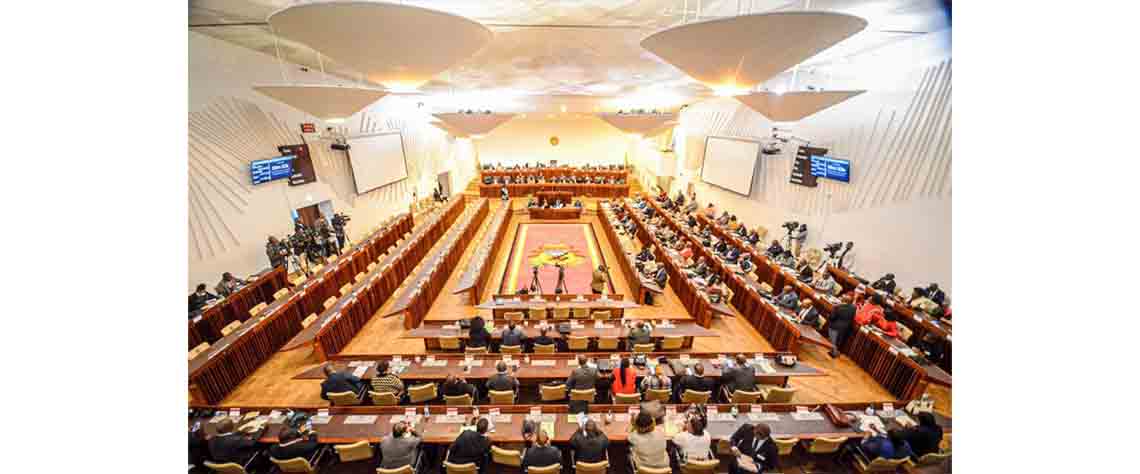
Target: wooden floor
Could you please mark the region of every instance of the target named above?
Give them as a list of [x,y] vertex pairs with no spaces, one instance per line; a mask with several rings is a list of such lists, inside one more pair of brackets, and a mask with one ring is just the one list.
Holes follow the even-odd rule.
[[[294,375],[320,363],[309,348],[276,354],[238,387],[220,404],[228,406],[266,406],[323,407],[329,404],[319,397],[319,381],[291,379]],[[831,359],[823,349],[808,345],[801,353],[801,360],[826,372],[826,377],[791,378],[790,385],[798,390],[794,400],[806,403],[880,401],[893,399],[891,395],[846,356]],[[384,318],[374,317],[342,352],[357,354],[425,353],[423,340],[401,338],[404,332],[402,316]],[[693,350],[704,352],[735,352],[772,351],[773,347],[750,325],[738,317],[715,318],[711,328],[721,335],[715,338],[695,338]],[[450,277],[447,285],[433,304],[426,320],[452,320],[470,317],[477,313],[466,294],[450,294],[475,249],[471,245]],[[592,211],[595,207],[593,200],[584,200],[589,211],[581,219],[594,225],[599,246],[609,267],[615,290],[618,294],[631,295],[611,244]],[[524,212],[513,214],[493,267],[489,287],[479,301],[483,301],[496,290],[508,263],[509,250],[519,223],[532,222]],[[666,289],[665,296],[658,305],[642,307],[626,312],[632,318],[649,318],[663,315],[688,316],[672,289]],[[951,415],[951,390],[933,386],[929,391],[936,401],[936,410],[946,415]],[[479,241],[489,224],[489,217],[472,243]],[[504,202],[493,199],[490,211],[494,213]],[[526,206],[523,199],[513,199],[515,209]],[[387,305],[378,312],[383,315]]]

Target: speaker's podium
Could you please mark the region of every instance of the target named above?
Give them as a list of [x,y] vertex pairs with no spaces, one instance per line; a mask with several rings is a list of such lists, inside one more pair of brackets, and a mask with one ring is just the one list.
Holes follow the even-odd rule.
[[568,206],[559,208],[528,207],[529,216],[533,219],[554,219],[567,220],[580,219],[583,208],[572,206]]

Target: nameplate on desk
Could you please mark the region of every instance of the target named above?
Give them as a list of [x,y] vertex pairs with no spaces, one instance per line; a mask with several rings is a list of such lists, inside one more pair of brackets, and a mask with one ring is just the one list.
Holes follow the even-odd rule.
[[331,420],[332,417],[329,415],[322,415],[318,414],[310,418],[311,423],[315,425],[322,424],[328,424]]
[[795,412],[791,414],[792,418],[797,421],[820,421],[824,420],[824,416],[820,413],[816,412]]
[[482,367],[484,361],[481,359],[473,359],[475,360],[470,360],[466,361],[461,365],[463,365],[471,367]]
[[378,418],[378,415],[350,415],[344,420],[344,424],[374,424]]
[[[531,365],[537,367],[552,367],[556,366],[556,360],[532,360]],[[574,362],[576,366],[576,359]]]
[[780,416],[778,413],[774,413],[768,412],[769,413],[759,412],[749,412],[748,415],[749,420],[755,422],[776,422],[780,420]]
[[434,421],[437,423],[454,424],[467,422],[464,416],[456,414],[457,415],[437,415]]

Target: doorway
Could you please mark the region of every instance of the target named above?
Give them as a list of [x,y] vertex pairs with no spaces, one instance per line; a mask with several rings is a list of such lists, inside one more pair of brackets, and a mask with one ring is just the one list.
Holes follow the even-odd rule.
[[440,173],[437,177],[437,184],[442,193],[443,196],[452,196],[451,185],[450,172]]
[[303,224],[310,228],[316,225],[316,222],[321,219],[331,219],[334,212],[331,200],[326,200],[312,205],[296,209],[293,213],[293,217],[300,220]]

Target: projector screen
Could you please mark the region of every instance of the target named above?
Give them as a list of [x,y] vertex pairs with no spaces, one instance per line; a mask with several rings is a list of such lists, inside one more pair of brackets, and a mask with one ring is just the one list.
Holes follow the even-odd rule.
[[760,152],[760,143],[741,139],[709,136],[706,140],[706,145],[701,174],[702,181],[745,196],[750,195],[757,162]]
[[358,194],[363,194],[375,189],[407,178],[407,166],[400,132],[388,132],[390,133],[373,134],[347,138],[347,142],[350,147],[347,151],[356,189]]

